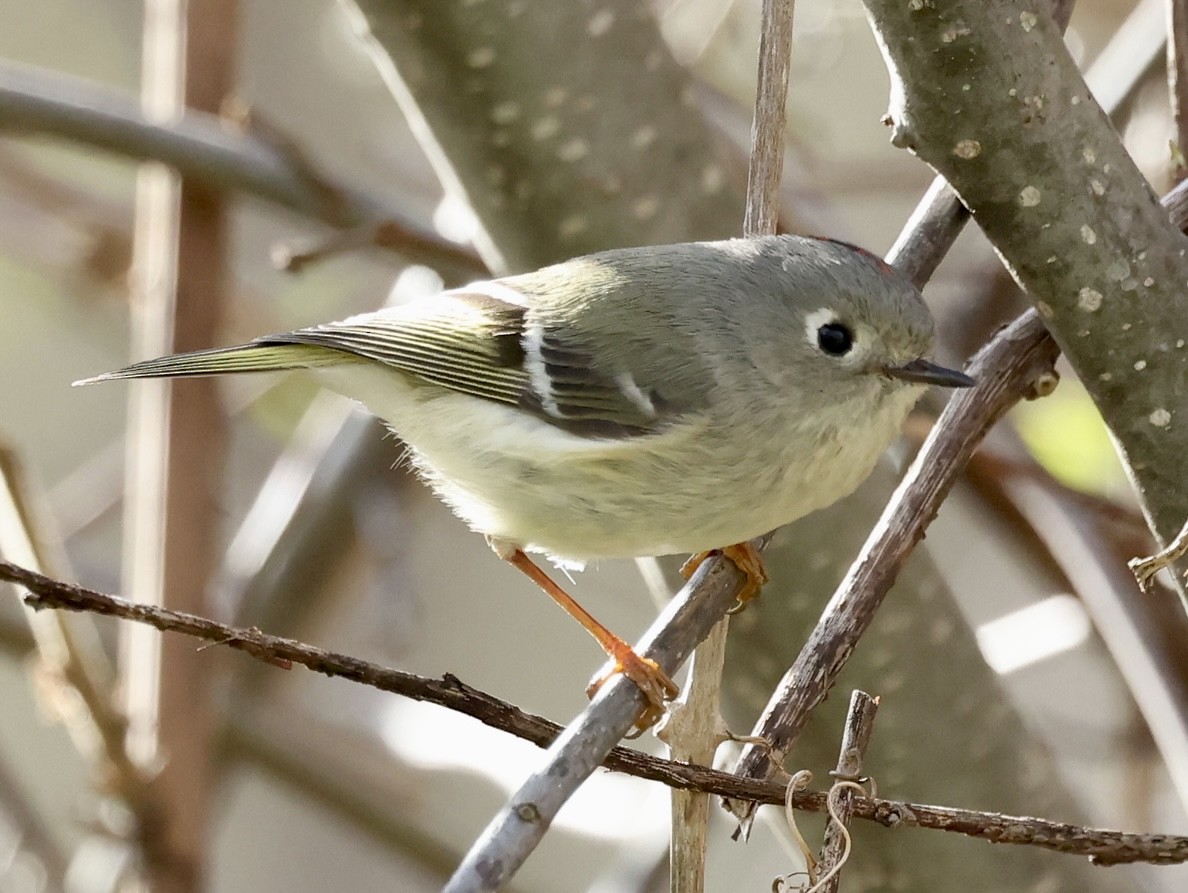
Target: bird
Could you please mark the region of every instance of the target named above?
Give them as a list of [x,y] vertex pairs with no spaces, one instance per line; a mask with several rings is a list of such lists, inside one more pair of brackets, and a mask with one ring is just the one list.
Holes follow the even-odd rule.
[[413,467],[439,497],[503,559],[524,572],[592,634],[620,671],[642,688],[648,703],[637,726],[654,721],[678,689],[662,669],[600,623],[528,556],[542,554],[564,569],[603,559],[695,553],[694,562],[720,549],[748,576],[748,596],[767,581],[761,558],[748,541],[846,497],[867,477],[927,385],[961,389],[975,384],[965,373],[933,363],[934,321],[916,286],[875,254],[834,238],[780,235],[608,250],[529,272],[485,281],[334,322],[261,337],[247,343],[150,359],[74,383],[300,369],[379,416],[408,447]]

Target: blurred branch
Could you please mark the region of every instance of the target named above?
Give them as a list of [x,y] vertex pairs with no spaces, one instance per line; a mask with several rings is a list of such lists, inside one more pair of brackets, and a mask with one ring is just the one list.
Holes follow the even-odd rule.
[[[201,612],[209,610],[207,587],[219,555],[217,526],[220,514],[211,485],[220,478],[226,451],[227,421],[215,382],[207,378],[179,388],[158,380],[128,391],[128,456],[125,472],[123,579],[126,589],[141,601]],[[141,626],[120,628],[120,688],[128,720],[127,749],[136,764],[153,773],[149,792],[157,817],[150,836],[144,828],[137,858],[138,883],[161,893],[190,893],[205,887],[214,779],[209,749],[215,730],[214,675],[192,649]],[[230,280],[230,227],[226,190],[155,163],[139,167],[136,186],[130,321],[133,355],[140,357],[202,349],[215,342],[226,311]],[[233,84],[240,15],[239,0],[146,0],[142,25],[141,102],[146,119],[174,121],[189,109],[213,114],[227,99]]]
[[542,2],[519,8],[515,3],[445,4],[432,0],[353,0],[340,5],[352,12],[361,38],[447,192],[465,199],[482,224],[475,245],[495,273],[520,272],[582,254],[614,247],[725,237],[736,232],[746,176],[739,159],[702,116],[692,75],[676,61],[659,32],[651,5],[632,0],[602,0],[596,5]]
[[409,779],[394,771],[393,758],[387,747],[374,734],[330,723],[315,713],[296,709],[289,705],[256,706],[250,714],[231,719],[224,729],[222,745],[226,757],[262,773],[363,831],[368,837],[443,881],[462,855],[418,827],[406,801],[417,796],[403,787]]
[[373,192],[334,182],[304,158],[293,144],[268,131],[235,133],[220,116],[191,109],[168,123],[150,123],[133,99],[77,78],[0,60],[0,128],[16,133],[38,133],[65,138],[139,160],[157,160],[172,167],[188,180],[219,190],[236,190],[260,197],[339,229],[373,228],[384,235],[373,243],[429,265],[466,270],[480,276],[486,271],[472,250],[458,246],[409,220],[398,206],[386,202]]
[[[17,584],[30,591],[25,600],[31,607],[94,612],[181,633],[239,650],[272,664],[292,662],[328,676],[341,677],[382,690],[445,706],[493,726],[544,747],[563,731],[556,723],[528,714],[447,674],[440,680],[427,679],[291,640],[270,636],[255,629],[237,629],[203,618],[132,602],[45,577],[5,561],[0,561],[0,578]],[[1090,828],[1038,819],[888,800],[855,797],[852,815],[890,827],[918,827],[950,831],[993,842],[1031,845],[1068,854],[1092,857],[1099,865],[1141,861],[1165,865],[1188,861],[1188,837],[1162,834],[1137,834]],[[617,746],[606,758],[605,767],[669,785],[767,804],[782,804],[786,788],[782,784],[744,779],[726,772],[664,760]],[[805,792],[794,799],[796,809],[817,812],[826,811],[826,792]]]
[[[51,695],[46,712],[61,719],[78,751],[89,763],[96,782],[122,798],[141,823],[151,823],[152,815],[147,798],[147,777],[130,758],[125,746],[126,718],[111,699],[114,674],[103,653],[94,630],[58,617],[26,611],[42,684],[35,688],[43,695]],[[0,447],[0,555],[10,556],[30,566],[42,568],[54,562],[49,553],[55,552],[36,531],[35,512],[13,452]]]
[[[12,851],[26,850],[40,862],[46,874],[44,889],[48,891],[65,891],[65,880],[68,864],[67,856],[58,845],[50,829],[25,795],[19,780],[10,773],[4,763],[0,761],[0,814],[5,814],[14,833],[15,842],[4,841],[6,862],[12,859]],[[4,870],[0,867],[0,883],[2,883]]]

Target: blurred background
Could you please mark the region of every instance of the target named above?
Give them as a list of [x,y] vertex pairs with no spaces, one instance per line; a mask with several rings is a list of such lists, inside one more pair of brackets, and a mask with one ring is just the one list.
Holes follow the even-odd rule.
[[[401,447],[376,423],[296,374],[179,385],[170,412],[152,384],[71,389],[69,383],[155,352],[224,344],[345,316],[485,275],[483,263],[512,270],[609,246],[738,233],[758,34],[759,0],[655,0],[651,3],[471,2],[342,4],[323,0],[191,2],[187,44],[169,3],[8,0],[0,6],[0,435],[10,512],[0,511],[3,557],[94,588],[167,603],[433,677],[445,673],[563,724],[578,712],[601,657],[586,635],[434,500],[400,463]],[[39,633],[8,586],[0,588],[0,891],[158,889],[262,890],[437,889],[488,819],[540,759],[536,748],[448,711],[179,639],[165,641],[81,616]],[[1018,408],[988,439],[791,758],[790,768],[832,769],[850,687],[883,697],[867,764],[883,796],[1141,831],[1188,832],[1188,625],[1170,589],[1140,596],[1124,562],[1153,548],[1106,433],[1069,371],[1053,396]],[[802,0],[797,4],[784,201],[788,230],[833,235],[885,253],[931,179],[928,168],[887,142],[887,76],[858,0]],[[781,533],[768,559],[773,583],[732,625],[723,706],[734,731],[745,734],[857,550],[939,405],[928,399],[875,477],[854,497]],[[859,827],[843,890],[1183,890],[1184,867],[1093,868],[1071,857],[917,831]],[[570,804],[512,885],[518,891],[666,890],[668,791],[623,776],[599,772]],[[1159,194],[1172,186],[1162,2],[1082,0],[1066,39]],[[940,322],[942,361],[961,362],[1026,304],[971,226],[925,293]],[[675,568],[606,562],[579,575],[572,590],[603,621],[630,640],[648,625]],[[731,822],[714,814],[706,888],[762,890],[797,866],[775,816],[744,844],[730,841]],[[178,96],[209,113],[177,147],[196,173],[186,189],[136,158],[157,156],[144,125],[122,138],[112,115],[174,121]],[[407,224],[392,239],[281,270],[277,260],[389,216]],[[81,696],[44,643],[65,639],[96,688]],[[154,851],[181,859],[182,869],[151,865]],[[394,67],[405,90],[397,102],[384,79]],[[208,160],[222,146],[232,155],[229,173]],[[364,17],[379,43],[359,38]],[[664,752],[649,735],[634,746]]]

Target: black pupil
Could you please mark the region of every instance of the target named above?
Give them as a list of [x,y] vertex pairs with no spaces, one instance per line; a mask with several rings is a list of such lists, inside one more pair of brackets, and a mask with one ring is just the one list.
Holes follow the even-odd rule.
[[853,345],[853,336],[849,328],[840,323],[832,322],[821,326],[818,331],[818,345],[825,353],[836,356],[840,356],[849,352]]

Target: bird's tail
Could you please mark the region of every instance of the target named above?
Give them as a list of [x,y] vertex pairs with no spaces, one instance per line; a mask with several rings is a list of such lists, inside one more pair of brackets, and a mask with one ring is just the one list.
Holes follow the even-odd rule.
[[110,380],[168,377],[196,377],[238,372],[273,371],[333,365],[360,361],[358,357],[338,350],[312,345],[264,342],[171,355],[139,362],[122,369],[73,382],[74,387]]

